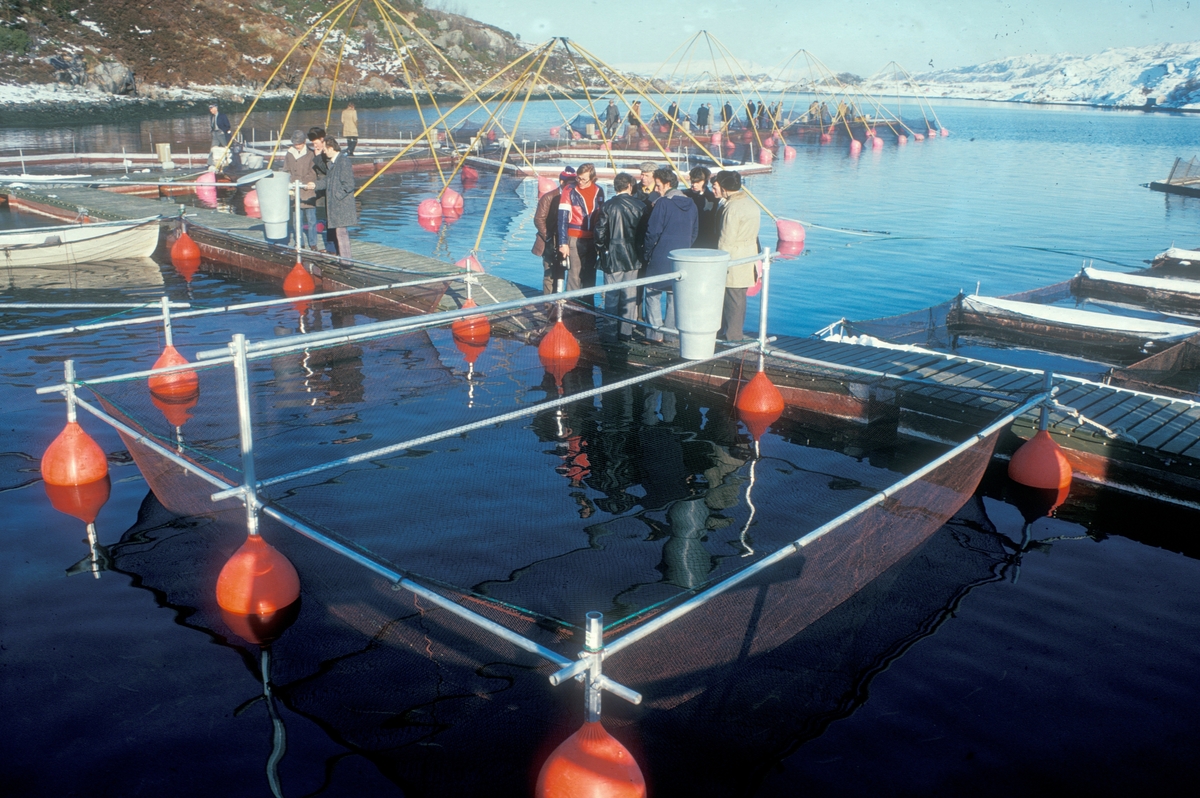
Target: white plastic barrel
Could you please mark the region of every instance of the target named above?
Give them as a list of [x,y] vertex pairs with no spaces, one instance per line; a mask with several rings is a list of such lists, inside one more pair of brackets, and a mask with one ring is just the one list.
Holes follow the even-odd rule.
[[710,357],[715,353],[716,336],[720,327],[726,279],[730,255],[722,250],[691,248],[674,250],[669,253],[673,271],[682,271],[686,274],[674,286],[675,300],[674,304],[676,324],[680,339],[680,354],[682,358],[695,360]]
[[265,238],[269,240],[288,239],[288,222],[290,217],[289,186],[289,176],[283,172],[274,172],[259,180],[256,185]]

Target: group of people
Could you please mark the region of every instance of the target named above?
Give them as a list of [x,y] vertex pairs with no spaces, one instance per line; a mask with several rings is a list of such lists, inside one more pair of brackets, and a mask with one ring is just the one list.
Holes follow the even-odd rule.
[[325,250],[344,259],[352,258],[348,227],[358,224],[354,177],[350,159],[344,156],[338,139],[328,135],[323,127],[311,127],[307,133],[297,129],[291,136],[292,146],[286,150],[284,168],[291,182],[300,184],[300,218],[296,222],[304,233],[310,249],[318,249],[318,206],[324,206],[326,211]]
[[[543,294],[555,293],[565,278],[566,290],[595,287],[598,269],[607,286],[672,272],[669,254],[673,249],[710,248],[725,250],[734,261],[759,252],[760,209],[743,188],[739,173],[721,170],[714,177],[706,167],[696,167],[689,174],[689,187],[681,189],[676,171],[648,161],[640,165],[640,179],[622,171],[613,178],[614,197],[606,200],[592,163],[566,168],[559,174],[559,186],[541,195],[533,219],[538,234],[532,251],[543,258]],[[608,314],[631,321],[643,321],[652,328],[645,333],[646,340],[663,341],[662,327],[674,327],[674,302],[670,282],[658,285],[615,289],[606,293],[605,307]],[[758,280],[753,262],[728,270],[719,338],[730,341],[743,341],[747,290]],[[605,338],[610,341],[629,341],[635,325],[622,321]]]
[[[707,134],[716,130],[724,131],[742,124],[731,103],[727,101],[717,112],[713,110],[711,103],[702,103],[696,110],[694,117],[673,101],[663,114],[656,114],[651,121],[652,125],[668,125]],[[751,101],[747,103],[745,127],[772,130],[784,124],[782,101],[768,105]],[[624,117],[626,125],[624,136],[629,140],[644,134],[645,123],[642,118],[641,101],[635,100]],[[605,140],[615,139],[622,119],[619,109],[614,100],[609,101],[602,118]]]

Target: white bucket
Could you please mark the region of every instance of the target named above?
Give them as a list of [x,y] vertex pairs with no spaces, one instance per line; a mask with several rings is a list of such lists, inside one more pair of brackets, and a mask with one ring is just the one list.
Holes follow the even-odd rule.
[[711,357],[715,352],[716,336],[720,326],[730,254],[721,250],[691,248],[674,250],[669,253],[673,270],[685,272],[684,276],[674,286],[676,327],[679,332],[681,358],[695,360]]
[[288,223],[290,216],[289,187],[289,176],[282,172],[272,172],[272,174],[257,181],[256,186],[261,216],[264,226],[264,236],[269,240],[280,240],[288,238]]

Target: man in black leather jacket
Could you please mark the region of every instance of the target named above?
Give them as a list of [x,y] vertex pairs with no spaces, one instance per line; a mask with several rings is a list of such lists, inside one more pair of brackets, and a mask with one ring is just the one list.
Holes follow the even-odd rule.
[[[645,232],[645,224],[648,208],[645,202],[633,194],[635,179],[627,173],[618,173],[613,182],[615,195],[602,206],[595,223],[594,234],[598,255],[598,266],[603,273],[605,285],[636,280],[642,267],[641,253]],[[638,318],[637,288],[631,287],[605,293],[605,310],[610,314],[633,320]],[[633,325],[622,323],[603,336],[606,343],[617,340],[628,341],[632,335]]]

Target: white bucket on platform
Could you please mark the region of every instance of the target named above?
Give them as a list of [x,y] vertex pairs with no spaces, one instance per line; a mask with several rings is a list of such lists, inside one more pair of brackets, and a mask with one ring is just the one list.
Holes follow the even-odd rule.
[[288,223],[290,216],[289,187],[289,176],[283,172],[272,172],[272,174],[257,181],[256,186],[261,216],[264,226],[264,236],[269,240],[288,239]]
[[674,250],[669,253],[673,270],[686,273],[674,286],[676,327],[680,333],[680,357],[693,360],[711,357],[715,351],[716,336],[720,326],[730,254],[721,250],[691,248]]

